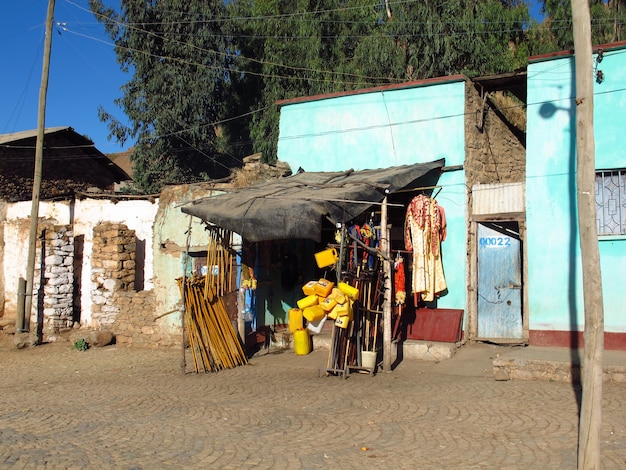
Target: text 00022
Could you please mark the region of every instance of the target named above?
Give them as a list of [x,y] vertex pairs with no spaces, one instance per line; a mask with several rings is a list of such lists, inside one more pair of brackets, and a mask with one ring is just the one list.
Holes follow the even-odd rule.
[[479,237],[479,244],[481,247],[500,248],[505,248],[511,245],[511,237]]

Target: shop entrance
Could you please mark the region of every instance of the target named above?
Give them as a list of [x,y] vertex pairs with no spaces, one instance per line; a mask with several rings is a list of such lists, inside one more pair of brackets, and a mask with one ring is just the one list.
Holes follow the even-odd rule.
[[478,280],[477,303],[477,334],[480,339],[523,339],[522,294],[522,277],[521,242],[518,222],[482,222],[477,225]]

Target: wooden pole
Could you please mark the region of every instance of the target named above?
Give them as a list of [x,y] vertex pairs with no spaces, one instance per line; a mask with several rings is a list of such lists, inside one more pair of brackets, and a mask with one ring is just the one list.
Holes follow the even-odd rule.
[[[184,256],[184,263],[181,294],[182,299],[181,322],[181,361],[180,365],[181,369],[181,373],[185,374],[186,370],[186,340],[188,336],[188,333],[186,329],[186,319],[189,318],[187,310],[188,310],[187,300],[188,290],[187,267],[190,246],[192,225],[192,216],[189,216],[188,228],[186,234],[186,244]],[[193,345],[191,343],[190,345],[193,354]],[[196,362],[195,357],[194,358],[194,362]]]
[[573,28],[575,55],[576,95],[576,127],[577,175],[576,179],[578,212],[578,221],[580,240],[585,323],[584,328],[584,353],[582,373],[582,397],[579,422],[578,451],[578,469],[593,470],[600,468],[600,450],[604,331],[603,300],[599,248],[596,221],[595,180],[595,148],[593,118],[594,105],[593,96],[593,56],[589,4],[587,0],[572,0]]
[[32,307],[33,287],[35,260],[38,225],[39,206],[42,171],[43,149],[45,129],[45,116],[51,48],[55,0],[49,0],[48,4],[42,73],[42,77],[39,95],[37,136],[36,145],[30,223],[29,246],[27,262],[25,306],[24,311],[23,331],[30,332],[30,319]]
[[390,231],[388,225],[388,217],[387,196],[383,200],[381,208],[381,234],[380,247],[383,258],[384,294],[383,301],[383,368],[385,372],[391,372],[391,344],[392,324],[391,297],[392,287],[391,283],[392,275],[392,269],[390,259],[390,239],[389,241]]

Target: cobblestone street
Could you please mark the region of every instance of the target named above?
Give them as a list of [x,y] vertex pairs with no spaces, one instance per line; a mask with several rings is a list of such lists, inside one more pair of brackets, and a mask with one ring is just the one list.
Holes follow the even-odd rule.
[[[494,381],[489,362],[494,350],[484,349],[468,368],[456,356],[440,363],[405,360],[392,373],[354,374],[347,378],[320,376],[319,370],[326,367],[327,352],[319,349],[304,357],[289,351],[257,354],[246,366],[210,374],[180,373],[180,350],[157,350],[112,346],[79,352],[66,341],[19,351],[5,340],[0,349],[0,468],[82,468],[151,469],[209,468],[326,469],[372,468],[441,469],[477,468],[492,469],[576,469],[578,391],[572,384],[541,381]],[[602,460],[605,469],[626,469],[626,387],[622,384],[605,384],[603,393]]]

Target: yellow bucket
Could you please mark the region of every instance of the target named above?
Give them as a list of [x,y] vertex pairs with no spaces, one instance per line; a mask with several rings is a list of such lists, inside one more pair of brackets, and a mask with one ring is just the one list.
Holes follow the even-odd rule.
[[333,265],[337,262],[338,258],[338,254],[335,248],[330,248],[314,254],[318,268],[322,268]]
[[289,329],[292,333],[298,329],[303,329],[303,313],[301,309],[295,308],[291,308],[288,313]]
[[294,350],[297,355],[306,355],[310,353],[310,343],[309,334],[306,329],[299,329],[293,332],[294,346]]

